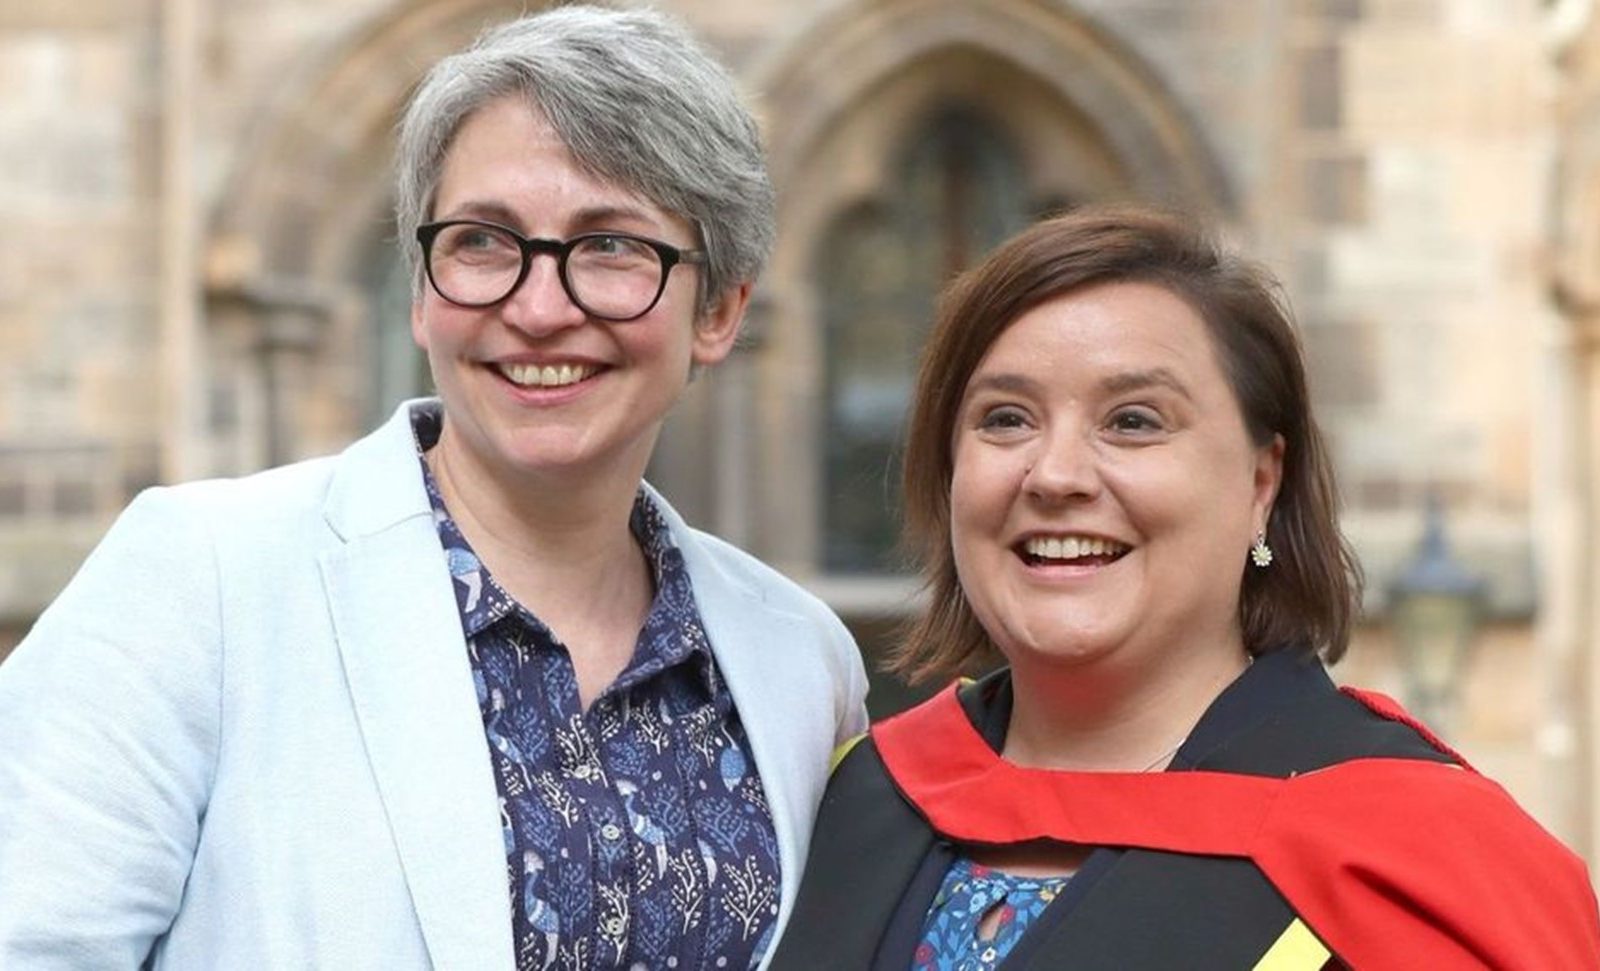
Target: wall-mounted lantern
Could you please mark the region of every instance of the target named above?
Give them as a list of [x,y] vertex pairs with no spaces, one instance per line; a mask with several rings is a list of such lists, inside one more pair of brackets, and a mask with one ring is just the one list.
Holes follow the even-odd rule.
[[1447,541],[1443,508],[1435,495],[1426,502],[1423,534],[1413,556],[1390,585],[1391,614],[1400,661],[1407,686],[1407,702],[1413,713],[1437,731],[1447,731],[1484,611],[1487,585],[1456,560]]

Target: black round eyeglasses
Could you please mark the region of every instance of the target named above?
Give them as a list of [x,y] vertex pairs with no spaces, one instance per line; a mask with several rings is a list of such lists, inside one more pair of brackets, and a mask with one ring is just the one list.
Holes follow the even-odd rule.
[[559,281],[574,304],[592,317],[614,322],[632,321],[648,313],[659,301],[672,268],[679,264],[705,264],[708,255],[702,250],[681,249],[661,241],[619,232],[586,233],[567,240],[528,238],[507,227],[487,222],[454,220],[422,224],[415,233],[423,251],[425,271],[434,290],[446,301],[463,307],[480,308],[496,304],[510,296],[526,279],[534,256],[543,253],[556,257]]

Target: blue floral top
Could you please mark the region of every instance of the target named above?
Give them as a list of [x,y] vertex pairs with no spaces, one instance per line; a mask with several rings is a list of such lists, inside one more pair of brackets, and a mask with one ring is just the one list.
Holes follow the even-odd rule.
[[[768,948],[779,899],[779,856],[772,818],[741,721],[709,648],[686,567],[658,510],[641,491],[630,523],[654,574],[656,593],[626,669],[584,712],[568,651],[542,622],[506,593],[475,555],[451,517],[424,460],[423,475],[456,593],[499,795],[511,898],[513,939],[518,969],[737,969],[754,967]],[[442,419],[436,406],[412,411],[419,455],[437,442]]]
[[[998,966],[1034,921],[1068,882],[1069,877],[1034,878],[1013,876],[981,865],[961,856],[952,864],[930,908],[922,940],[913,955],[912,971],[990,971]],[[998,923],[991,939],[981,937],[979,927],[985,917],[998,908]]]

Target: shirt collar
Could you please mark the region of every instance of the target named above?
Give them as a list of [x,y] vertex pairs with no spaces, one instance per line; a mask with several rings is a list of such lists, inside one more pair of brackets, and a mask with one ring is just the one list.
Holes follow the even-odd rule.
[[[637,493],[630,516],[630,529],[644,553],[656,592],[640,633],[636,655],[611,690],[626,689],[669,667],[698,658],[707,688],[716,696],[720,683],[698,610],[687,566],[659,507],[642,487]],[[437,443],[443,424],[442,405],[433,401],[412,408],[412,429],[421,471],[437,530],[449,565],[465,635],[470,639],[506,617],[516,615],[547,632],[540,620],[503,590],[476,556],[451,515],[424,454]]]

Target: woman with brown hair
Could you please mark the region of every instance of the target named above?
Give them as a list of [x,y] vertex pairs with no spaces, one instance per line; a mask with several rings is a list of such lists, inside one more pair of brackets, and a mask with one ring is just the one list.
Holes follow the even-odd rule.
[[1359,569],[1337,528],[1333,474],[1310,408],[1300,346],[1271,276],[1225,252],[1188,222],[1142,209],[1089,210],[1044,222],[1014,239],[951,288],[921,365],[905,462],[908,527],[932,596],[893,661],[913,679],[945,678],[1002,659],[1007,666],[886,722],[843,756],[825,795],[801,897],[773,968],[1044,968],[1600,968],[1600,925],[1583,864],[1388,698],[1334,687],[1323,666],[1344,654],[1359,596]]

